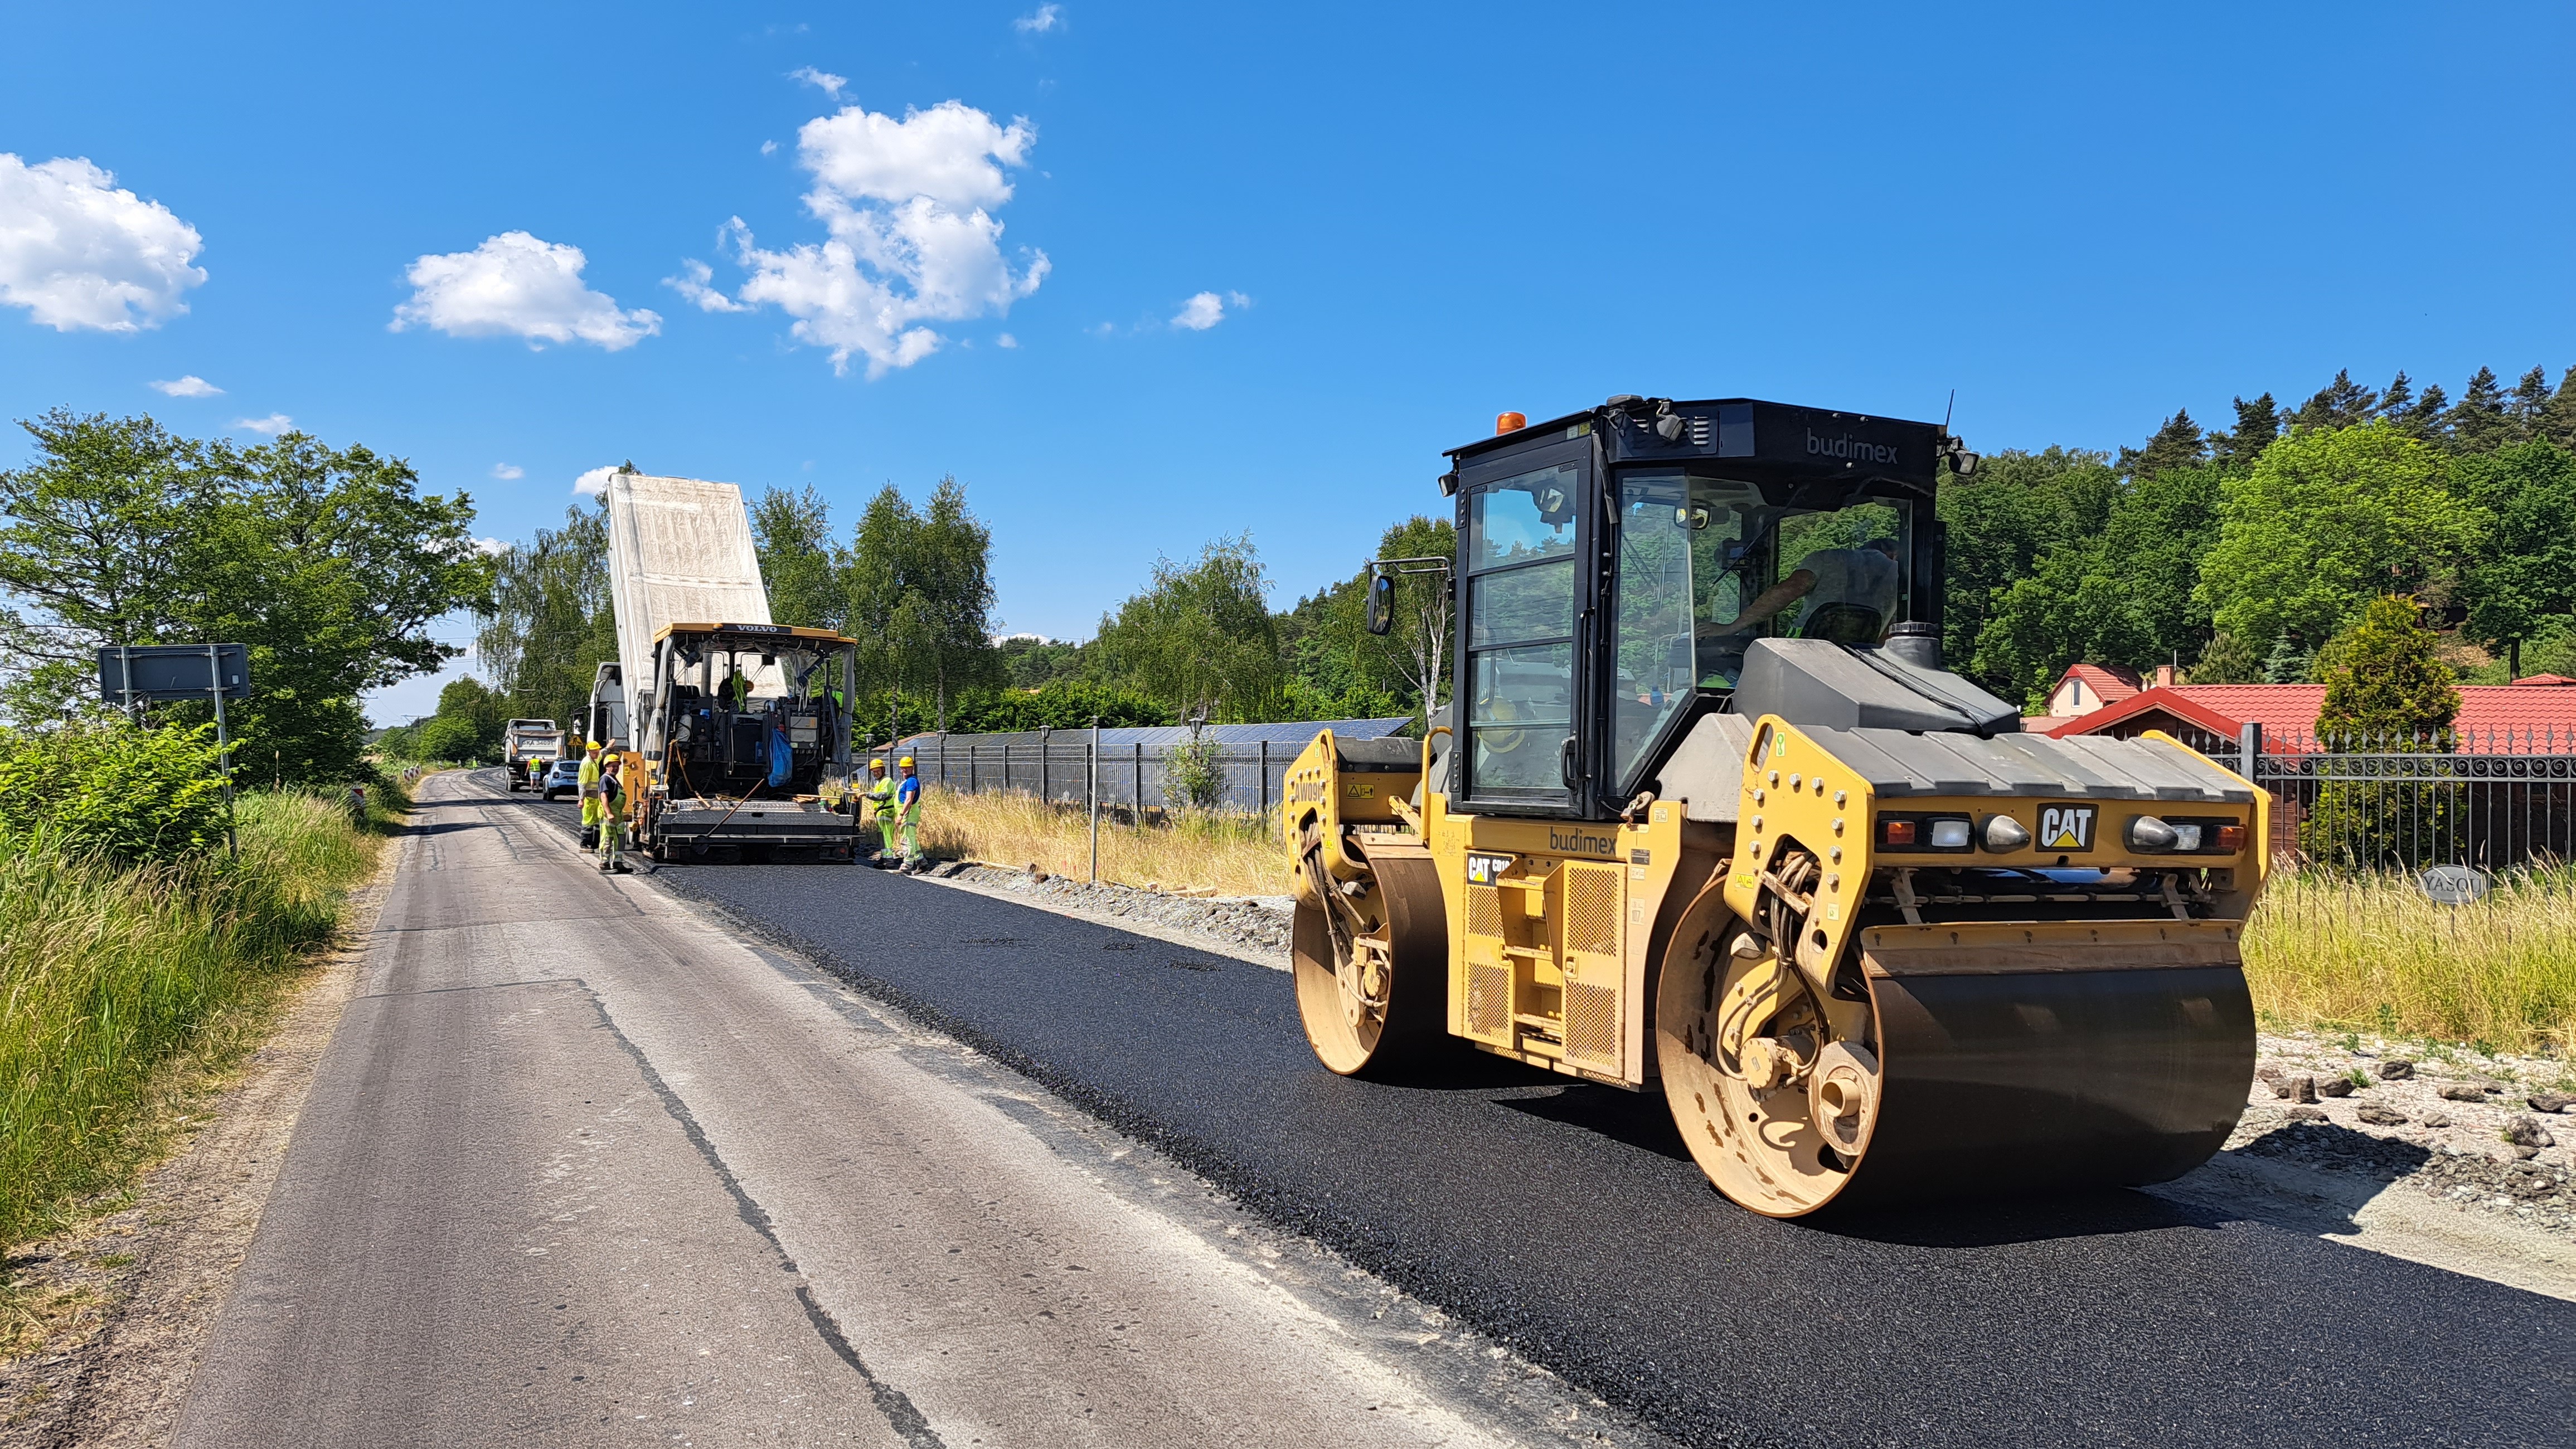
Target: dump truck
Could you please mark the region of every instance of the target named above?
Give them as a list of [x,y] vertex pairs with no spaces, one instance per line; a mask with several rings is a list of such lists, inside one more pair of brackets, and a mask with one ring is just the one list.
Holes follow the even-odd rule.
[[550,719],[513,718],[505,721],[504,742],[505,764],[509,772],[509,787],[514,793],[526,787],[530,778],[530,762],[550,763],[562,756],[564,744],[563,733],[555,721]]
[[830,631],[773,624],[741,491],[733,484],[618,471],[607,482],[610,576],[620,659],[599,665],[590,703],[592,737],[624,756],[633,845],[658,860],[854,859],[860,823],[833,808],[847,793],[852,772],[850,701],[855,642]]
[[[1288,771],[1281,822],[1292,858],[1294,983],[1306,1037],[1323,1065],[1346,1076],[1439,1078],[1467,1046],[1575,1079],[1663,1095],[1696,1162],[1727,1198],[1771,1217],[1937,1196],[2170,1180],[2220,1147],[2244,1106],[2256,1045],[2240,937],[2266,871],[2267,798],[2244,779],[2167,737],[2057,739],[2022,732],[2018,709],[1941,666],[1943,537],[1933,509],[1938,474],[1969,475],[1977,459],[1943,426],[1742,399],[1621,398],[1535,426],[1506,413],[1492,437],[1449,452],[1458,648],[1451,703],[1421,741],[1316,739]],[[1386,629],[1399,569],[1371,576],[1367,627]]]

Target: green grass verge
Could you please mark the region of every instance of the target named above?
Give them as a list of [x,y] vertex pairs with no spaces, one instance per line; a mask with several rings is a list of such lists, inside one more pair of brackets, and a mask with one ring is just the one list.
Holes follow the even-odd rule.
[[153,1111],[172,1070],[214,1068],[251,1047],[300,966],[333,935],[348,888],[372,871],[387,821],[405,805],[396,790],[378,789],[367,830],[356,829],[339,801],[295,792],[246,794],[239,802],[240,859],[127,869],[44,850],[0,852],[0,1245],[46,1236],[80,1216],[79,1203],[127,1182],[163,1138]]

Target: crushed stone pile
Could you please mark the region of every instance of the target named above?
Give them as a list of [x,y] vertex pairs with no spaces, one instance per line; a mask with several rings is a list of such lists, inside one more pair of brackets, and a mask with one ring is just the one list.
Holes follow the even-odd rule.
[[932,874],[1030,898],[1032,905],[1091,915],[1132,919],[1210,937],[1236,949],[1275,956],[1278,967],[1287,966],[1292,934],[1292,905],[1290,897],[1212,897],[1186,896],[1106,882],[1095,884],[1063,877],[975,862],[957,862],[934,867]]

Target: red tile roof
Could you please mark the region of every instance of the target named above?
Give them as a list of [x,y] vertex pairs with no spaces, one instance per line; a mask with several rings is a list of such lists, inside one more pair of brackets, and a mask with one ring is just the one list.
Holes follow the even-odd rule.
[[2122,667],[2078,663],[2069,667],[2057,683],[2062,686],[2068,678],[2078,679],[2106,704],[2117,703],[2139,692],[2142,686],[2141,676],[2135,671]]
[[[2326,687],[2309,683],[2272,685],[2181,685],[2147,690],[2046,730],[2054,737],[2096,733],[2143,714],[2160,712],[2182,722],[2228,738],[2237,735],[2244,723],[2260,723],[2267,739],[2285,744],[2310,741]],[[2454,724],[2465,748],[2517,753],[2534,748],[2576,749],[2576,691],[2558,685],[2521,682],[2507,686],[2460,686],[2461,708]]]

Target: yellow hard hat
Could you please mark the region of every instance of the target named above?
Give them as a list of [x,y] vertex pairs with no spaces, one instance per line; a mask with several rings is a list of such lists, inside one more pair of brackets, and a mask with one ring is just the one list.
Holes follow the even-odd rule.
[[873,770],[883,770],[887,768],[886,760],[881,757],[875,757],[868,760],[869,768]]
[[898,762],[900,766],[907,768],[911,768],[915,766],[915,759],[908,755],[901,758]]

